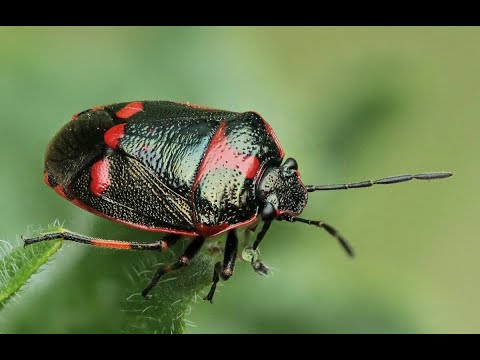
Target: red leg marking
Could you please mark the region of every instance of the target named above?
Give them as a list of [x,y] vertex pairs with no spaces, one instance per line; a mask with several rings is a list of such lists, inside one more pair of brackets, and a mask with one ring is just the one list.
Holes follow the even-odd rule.
[[91,245],[100,247],[118,249],[131,249],[132,247],[130,243],[122,241],[104,240],[91,240]]

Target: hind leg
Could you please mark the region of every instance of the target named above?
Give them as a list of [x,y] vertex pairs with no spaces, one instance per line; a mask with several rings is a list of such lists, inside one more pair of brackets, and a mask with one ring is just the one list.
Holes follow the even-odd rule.
[[165,266],[160,267],[155,275],[152,279],[148,286],[142,291],[142,296],[146,297],[153,287],[157,284],[161,277],[167,273],[175,271],[179,269],[188,265],[198,252],[201,248],[206,238],[199,236],[193,239],[183,254],[175,263]]

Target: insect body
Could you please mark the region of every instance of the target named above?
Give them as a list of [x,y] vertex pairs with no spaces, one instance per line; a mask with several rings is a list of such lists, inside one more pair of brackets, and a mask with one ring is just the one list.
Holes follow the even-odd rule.
[[[25,240],[25,244],[60,238],[96,246],[132,250],[166,250],[183,236],[193,238],[182,256],[172,265],[161,267],[142,294],[146,296],[164,274],[186,266],[198,252],[207,238],[227,232],[223,263],[215,264],[212,288],[205,299],[212,301],[218,278],[228,279],[232,275],[237,255],[238,241],[236,229],[264,221],[253,245],[253,251],[257,248],[274,219],[307,223],[323,228],[337,239],[349,254],[353,256],[353,251],[344,238],[331,226],[321,221],[306,220],[298,217],[306,205],[309,192],[366,187],[376,184],[388,184],[415,179],[435,179],[448,177],[452,173],[430,173],[411,176],[405,175],[349,184],[315,186],[302,184],[296,160],[289,158],[283,161],[284,152],[270,125],[255,112],[238,113],[199,106],[165,101],[136,101],[92,108],[75,115],[55,136],[49,144],[45,158],[44,181],[60,195],[85,210],[127,225],[150,231],[168,233],[166,237],[155,243],[136,243],[92,238],[68,232],[52,233],[39,237]],[[256,260],[251,263],[257,272],[262,273],[266,268]]]

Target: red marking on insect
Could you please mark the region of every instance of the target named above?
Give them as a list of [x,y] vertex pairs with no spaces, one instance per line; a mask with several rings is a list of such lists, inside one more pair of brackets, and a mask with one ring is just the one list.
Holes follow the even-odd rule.
[[76,113],[78,114],[74,114],[71,119],[71,121],[75,121],[80,115],[80,113]]
[[126,124],[121,124],[114,126],[105,132],[104,136],[104,140],[107,145],[111,148],[113,149],[117,149],[118,148],[118,144],[121,139],[125,134],[125,129],[124,129]]
[[194,183],[194,188],[198,185],[206,174],[211,171],[217,169],[222,169],[226,168],[239,170],[247,179],[253,179],[260,166],[260,160],[254,155],[242,154],[228,143],[228,140],[225,131],[227,123],[223,122],[216,131],[210,143],[205,156],[202,161]]
[[217,225],[210,225],[212,226],[201,224],[200,223],[196,225],[196,228],[199,234],[203,235],[201,236],[209,237],[218,233],[220,233],[224,231],[229,227],[229,223],[225,223]]
[[143,111],[143,103],[140,101],[136,101],[138,102],[133,102],[128,104],[118,111],[117,110],[116,115],[118,118],[127,119],[131,117],[137,113],[141,111]]
[[70,201],[70,198],[66,195],[62,186],[60,185],[58,185],[53,188],[57,194],[58,194],[62,197]]
[[216,236],[220,234],[228,231],[234,228],[246,226],[252,226],[258,222],[259,218],[258,216],[255,216],[243,222],[238,223],[234,224],[223,223],[218,225],[207,225],[199,223],[196,224],[196,229],[198,234],[205,237],[209,237]]
[[115,241],[111,240],[107,241],[97,240],[92,240],[91,243],[92,245],[97,246],[108,248],[121,249],[131,249],[132,247],[130,243],[122,241]]
[[[275,144],[276,144],[280,154],[280,157],[283,158],[285,154],[283,149],[272,127],[262,118],[262,120],[267,131],[271,136],[274,140]],[[261,116],[257,114],[260,118]]]
[[47,172],[45,172],[44,175],[44,181],[47,186],[52,187],[52,185],[49,180],[49,176]]
[[101,196],[105,192],[109,186],[111,182],[109,171],[109,162],[107,158],[102,158],[104,159],[99,160],[92,165],[91,170],[91,178],[90,189],[93,194],[97,196]]

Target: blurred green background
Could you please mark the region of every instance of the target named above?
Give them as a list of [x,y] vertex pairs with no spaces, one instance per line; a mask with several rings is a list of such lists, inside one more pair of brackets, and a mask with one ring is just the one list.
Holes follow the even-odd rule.
[[[326,221],[337,227],[353,243],[358,257],[351,261],[325,232],[300,224],[275,223],[261,246],[263,260],[275,270],[270,278],[256,276],[248,263],[239,262],[234,276],[220,287],[214,305],[199,300],[188,316],[187,333],[340,332],[480,332],[480,288],[478,284],[480,244],[474,224],[480,209],[478,198],[478,136],[480,128],[480,28],[436,27],[299,27],[295,28],[153,27],[81,27],[0,27],[0,108],[1,216],[0,237],[16,245],[20,235],[58,219],[75,232],[127,240],[157,239],[159,235],[146,233],[101,219],[70,204],[44,185],[42,178],[43,154],[49,139],[73,114],[95,105],[134,100],[161,99],[189,102],[237,111],[256,110],[272,125],[288,156],[296,157],[305,183],[321,184],[362,180],[396,174],[446,170],[456,173],[452,179],[429,183],[417,182],[367,189],[312,194],[303,216]],[[4,332],[112,332],[119,314],[114,305],[129,268],[142,256],[67,244],[46,269],[35,277],[27,290],[0,314],[0,323]]]

